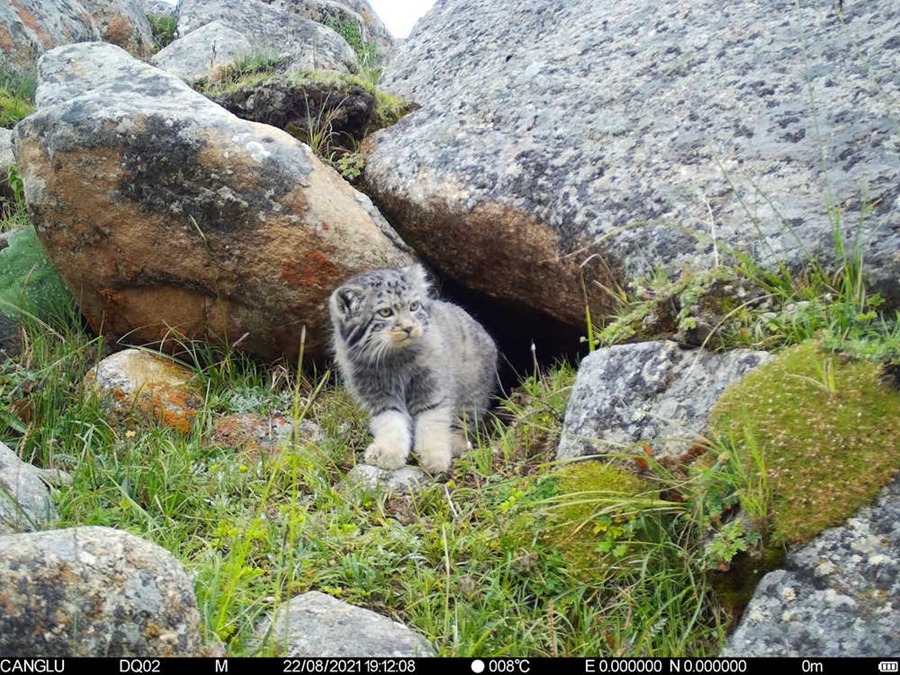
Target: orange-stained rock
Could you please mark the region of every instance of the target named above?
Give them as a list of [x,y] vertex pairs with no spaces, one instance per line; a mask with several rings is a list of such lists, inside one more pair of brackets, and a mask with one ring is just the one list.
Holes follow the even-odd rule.
[[204,401],[191,383],[194,374],[188,369],[167,358],[137,349],[126,349],[104,359],[85,375],[84,385],[95,389],[114,421],[125,422],[132,419],[155,421],[163,425],[185,433],[189,431],[192,421]]
[[214,422],[207,441],[210,445],[229,446],[239,448],[252,456],[276,454],[287,447],[321,443],[325,438],[324,432],[318,424],[306,419],[301,419],[298,424],[290,417],[281,413],[264,414],[253,412],[244,412],[231,414],[221,417]]
[[140,0],[13,0],[9,2],[0,2],[0,59],[20,65],[33,65],[42,52],[57,46],[100,39],[120,46],[141,57],[149,57],[153,49],[152,30]]
[[238,119],[172,76],[135,59],[122,50],[99,42],[57,48],[41,57],[37,111],[18,126],[15,135],[17,159],[38,236],[94,330],[138,344],[159,343],[174,349],[182,338],[218,339],[267,359],[295,359],[306,326],[306,355],[323,355],[327,341],[327,297],[336,285],[359,270],[410,263],[409,251],[369,201],[318,160],[307,146],[276,128]]

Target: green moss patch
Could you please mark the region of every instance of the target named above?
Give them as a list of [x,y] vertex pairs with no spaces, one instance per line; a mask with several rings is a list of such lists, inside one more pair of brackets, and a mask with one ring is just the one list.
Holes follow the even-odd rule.
[[38,239],[34,228],[29,226],[10,234],[8,238],[8,246],[0,251],[0,312],[17,321],[23,312],[33,314],[41,319],[59,319],[71,314],[71,299],[62,279],[48,258]]
[[599,567],[613,564],[630,552],[637,540],[642,538],[642,494],[647,494],[648,488],[640,478],[613,465],[598,461],[584,461],[562,467],[542,482],[542,491],[547,496],[543,503],[544,524],[541,536],[545,545],[562,553],[570,573],[577,578],[587,580],[596,576]]
[[785,350],[724,393],[711,413],[710,432],[715,436],[733,439],[735,449],[751,465],[752,446],[764,454],[766,471],[773,492],[772,541],[778,543],[805,542],[826,527],[839,524],[875,498],[880,488],[890,480],[900,466],[900,393],[879,381],[879,366],[871,361],[853,359],[826,351],[813,339]]

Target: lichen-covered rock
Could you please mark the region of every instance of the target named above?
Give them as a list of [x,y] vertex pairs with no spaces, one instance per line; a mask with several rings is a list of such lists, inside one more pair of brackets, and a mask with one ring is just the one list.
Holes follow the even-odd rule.
[[296,425],[290,417],[279,413],[265,415],[253,412],[245,412],[226,415],[215,420],[206,442],[211,445],[234,446],[252,455],[269,455],[278,452],[295,441],[298,445],[321,443],[325,438],[322,428],[311,420],[303,419]]
[[22,65],[34,63],[43,51],[65,43],[100,39],[100,31],[90,15],[79,2],[68,0],[21,0],[14,3],[8,2],[0,3],[0,50],[6,60]]
[[279,6],[301,17],[332,27],[352,23],[356,25],[360,36],[364,41],[374,43],[377,55],[383,64],[387,62],[393,53],[395,44],[393,37],[367,0],[262,0],[266,3]]
[[142,0],[80,0],[98,27],[101,40],[122,47],[137,56],[145,58],[150,56],[154,47],[152,31]]
[[239,57],[249,55],[252,51],[251,43],[242,33],[217,21],[213,21],[172,42],[152,57],[150,63],[190,83],[205,77],[214,77],[224,67],[232,63]]
[[245,35],[250,42],[255,52],[282,56],[290,61],[289,70],[314,70],[319,69],[355,72],[359,71],[359,63],[355,53],[346,41],[330,28],[257,0],[181,0],[178,7],[177,35],[183,37],[209,23],[217,21]]
[[152,14],[158,16],[174,16],[176,5],[164,0],[141,0],[144,10],[146,14]]
[[735,632],[729,638],[721,655],[748,657],[773,656],[804,657],[888,657],[900,654],[900,480],[896,479],[883,489],[877,500],[842,525],[825,531],[809,544],[787,554],[786,568],[771,572],[762,579]]
[[270,642],[285,656],[296,657],[312,656],[321,657],[427,657],[435,655],[433,647],[423,638],[402,624],[368,610],[356,607],[322,593],[312,591],[295,597],[277,609],[274,614],[263,621],[257,631],[258,636],[266,636],[271,630]]
[[266,359],[296,358],[306,326],[306,355],[323,355],[328,333],[327,296],[340,281],[363,269],[406,264],[411,260],[406,248],[370,201],[314,156],[308,147],[279,129],[238,119],[193,90],[176,77],[137,60],[110,44],[90,43],[57,48],[42,57],[37,97],[38,111],[16,126],[16,151],[31,215],[44,246],[94,330],[142,344],[164,341],[171,346],[181,337],[223,340]]
[[421,104],[421,108],[372,138],[364,176],[375,200],[411,245],[441,272],[470,288],[533,307],[576,325],[583,325],[585,296],[597,316],[607,313],[606,292],[627,279],[662,269],[669,273],[711,267],[737,249],[769,266],[779,261],[789,265],[834,258],[834,214],[825,213],[829,202],[841,209],[841,234],[865,245],[865,269],[881,294],[900,305],[900,230],[897,226],[900,172],[896,156],[900,141],[893,104],[899,97],[900,5],[893,0],[845,3],[839,17],[835,3],[816,0],[724,3],[717,0],[525,2],[517,0],[450,0],[435,4],[388,64],[380,85]]
[[0,535],[41,529],[53,523],[58,516],[46,484],[41,480],[41,472],[31,465],[21,460],[18,455],[4,444],[0,442]]
[[[611,346],[594,351],[582,361],[567,406],[557,458],[566,459],[589,455],[631,454],[643,456],[645,443],[649,445],[655,458],[681,455],[704,434],[710,409],[728,386],[768,358],[768,353],[741,349],[725,353],[716,353],[703,350],[681,350],[675,342],[660,341]],[[626,468],[637,469],[635,463],[623,462]]]
[[103,527],[80,527],[69,529],[0,536],[0,652],[6,656],[29,657],[101,656],[106,657],[148,656],[195,656],[202,654],[199,631],[199,614],[191,580],[180,563],[169,553],[157,545],[125,532]]
[[161,356],[137,349],[126,349],[105,358],[86,374],[84,380],[85,386],[95,390],[104,403],[109,414],[123,423],[133,418],[155,421],[185,433],[190,430],[192,420],[202,405],[202,399],[190,382],[194,375],[189,369]]
[[138,56],[148,57],[152,50],[152,32],[143,7],[139,0],[19,0],[0,4],[0,56],[20,65],[33,64],[42,52],[57,46],[77,42],[103,40],[127,49]]

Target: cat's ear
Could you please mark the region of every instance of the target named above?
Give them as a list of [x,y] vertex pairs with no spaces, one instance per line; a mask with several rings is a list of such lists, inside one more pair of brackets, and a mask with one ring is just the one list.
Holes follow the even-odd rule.
[[431,280],[423,265],[416,263],[404,268],[404,273],[416,289],[424,296],[430,296],[432,289]]
[[337,289],[333,295],[333,302],[335,307],[341,316],[348,316],[354,313],[360,305],[363,297],[362,292],[354,287],[344,286]]

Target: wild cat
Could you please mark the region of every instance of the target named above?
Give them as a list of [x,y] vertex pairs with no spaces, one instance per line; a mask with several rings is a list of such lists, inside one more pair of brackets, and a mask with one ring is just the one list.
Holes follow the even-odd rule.
[[402,268],[376,270],[355,275],[332,293],[329,304],[337,368],[349,389],[371,418],[370,427],[374,438],[364,453],[365,462],[390,470],[404,466],[413,448],[422,466],[431,473],[447,472],[453,458],[469,447],[465,432],[478,428],[497,382],[497,348],[485,329],[459,306],[433,298],[425,271],[419,264]]

